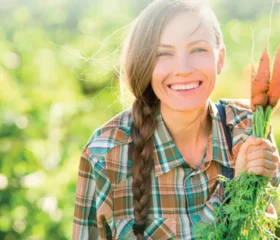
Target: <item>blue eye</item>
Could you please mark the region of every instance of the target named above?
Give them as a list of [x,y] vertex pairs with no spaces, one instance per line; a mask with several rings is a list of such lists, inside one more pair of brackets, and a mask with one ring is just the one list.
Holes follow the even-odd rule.
[[207,50],[203,48],[196,48],[192,50],[191,53],[200,52],[206,52]]
[[171,54],[167,52],[161,52],[157,54],[157,57],[164,56],[170,56]]

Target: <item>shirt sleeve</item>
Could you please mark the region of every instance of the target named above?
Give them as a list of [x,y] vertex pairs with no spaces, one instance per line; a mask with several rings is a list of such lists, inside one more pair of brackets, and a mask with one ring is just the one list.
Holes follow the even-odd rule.
[[[280,168],[278,168],[278,169],[275,173],[273,177],[270,182],[273,185],[271,186],[277,187],[279,186],[280,180]],[[270,132],[268,136],[268,138],[276,147],[276,143],[272,132],[272,127],[270,127]],[[276,152],[279,157],[279,155],[278,148],[277,150],[276,148]],[[280,167],[280,164],[279,165]]]
[[94,156],[89,156],[84,149],[80,161],[76,191],[76,195],[73,225],[72,240],[87,240],[98,237],[98,239],[106,239],[106,234],[108,234],[108,226],[107,222],[112,222],[112,204],[110,194],[110,183],[105,173],[102,163]]
[[[266,216],[270,218],[277,219],[277,212],[272,202],[273,198],[271,197],[269,197],[268,202],[269,205],[266,212]],[[279,186],[280,180],[280,168],[278,168],[278,169],[275,173],[275,174],[272,179],[271,179],[269,184],[274,187],[277,188]],[[268,137],[269,141],[271,141],[276,147],[276,143],[272,132],[272,126],[270,126],[270,131]],[[279,153],[277,149],[276,150],[276,151],[279,157]],[[275,201],[279,201],[278,199]]]

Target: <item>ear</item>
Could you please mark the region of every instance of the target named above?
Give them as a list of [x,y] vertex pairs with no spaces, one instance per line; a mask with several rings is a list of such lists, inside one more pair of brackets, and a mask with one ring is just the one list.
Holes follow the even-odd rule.
[[217,74],[220,74],[222,71],[223,65],[224,67],[224,63],[226,52],[226,50],[224,45],[222,45],[219,50],[218,56],[217,67]]

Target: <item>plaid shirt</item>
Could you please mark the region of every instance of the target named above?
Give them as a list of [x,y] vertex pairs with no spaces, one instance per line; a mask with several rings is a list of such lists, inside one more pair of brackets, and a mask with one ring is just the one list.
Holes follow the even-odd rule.
[[[219,205],[224,199],[223,185],[217,181],[217,177],[221,172],[221,165],[227,167],[234,168],[235,160],[241,145],[252,132],[252,113],[237,100],[219,100],[226,108],[226,121],[231,130],[233,141],[232,156],[229,152],[223,128],[216,105],[210,101],[210,112],[212,119],[212,132],[209,138],[207,151],[203,158],[201,166],[197,169],[191,168],[185,161],[177,148],[166,127],[160,113],[156,117],[157,125],[153,136],[155,147],[153,158],[154,166],[152,173],[152,191],[150,199],[150,208],[147,218],[146,228],[144,234],[145,239],[161,240],[170,239],[196,239],[195,226],[199,221],[210,223],[213,219],[213,206]],[[135,239],[132,228],[134,221],[133,209],[132,177],[131,173],[132,161],[128,153],[131,141],[130,133],[132,121],[131,110],[126,110],[108,122],[94,133],[83,150],[80,162],[76,196],[73,230],[73,240],[90,239],[90,235],[98,234],[92,239],[106,239],[106,233],[111,232],[113,239]],[[280,176],[280,171],[274,176],[278,180]]]

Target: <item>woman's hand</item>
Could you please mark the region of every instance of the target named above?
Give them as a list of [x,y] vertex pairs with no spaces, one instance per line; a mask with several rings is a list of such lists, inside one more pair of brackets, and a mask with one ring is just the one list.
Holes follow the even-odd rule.
[[280,165],[279,162],[279,157],[277,153],[277,149],[275,145],[274,145],[268,140],[263,139],[255,137],[256,136],[251,135],[242,145],[239,151],[236,162],[235,173],[236,177],[240,172],[245,170],[250,173],[254,173],[258,175],[269,177],[271,179],[274,175]]

